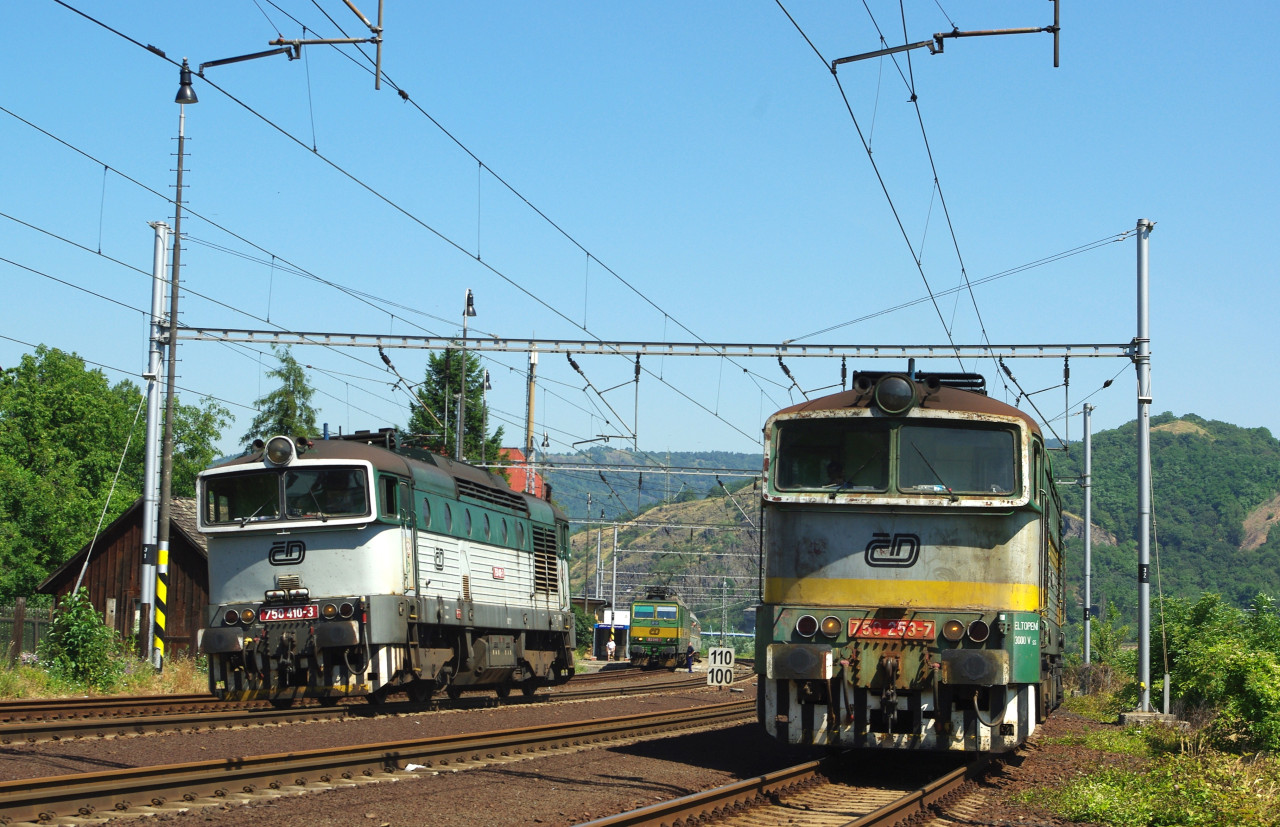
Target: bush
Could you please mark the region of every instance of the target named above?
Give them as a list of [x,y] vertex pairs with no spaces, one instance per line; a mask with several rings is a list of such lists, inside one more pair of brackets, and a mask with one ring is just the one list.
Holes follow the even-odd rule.
[[105,626],[88,597],[87,590],[83,588],[65,599],[56,613],[48,635],[41,640],[38,654],[40,662],[54,677],[103,691],[111,689],[120,678],[121,664],[116,655],[121,646],[113,631]]

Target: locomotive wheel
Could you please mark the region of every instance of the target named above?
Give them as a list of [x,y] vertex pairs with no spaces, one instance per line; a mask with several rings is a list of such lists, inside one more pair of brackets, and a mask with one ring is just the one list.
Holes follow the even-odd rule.
[[537,679],[531,679],[520,683],[520,690],[524,698],[533,698],[539,686]]
[[459,699],[462,693],[461,688],[454,684],[451,684],[445,689],[447,697],[451,700],[455,700]]
[[422,703],[427,702],[431,698],[435,691],[435,685],[432,681],[416,680],[409,684],[407,691],[408,698],[411,702],[418,703]]
[[320,706],[326,708],[330,708],[336,706],[341,699],[340,696],[322,696],[316,699]]
[[385,703],[389,693],[387,687],[383,687],[370,692],[366,697],[369,704],[373,706],[381,706]]
[[504,680],[503,682],[498,684],[494,687],[497,697],[501,700],[505,700],[510,696],[512,685],[509,680]]
[[269,699],[269,702],[272,707],[283,710],[292,707],[294,700],[292,697],[279,697]]

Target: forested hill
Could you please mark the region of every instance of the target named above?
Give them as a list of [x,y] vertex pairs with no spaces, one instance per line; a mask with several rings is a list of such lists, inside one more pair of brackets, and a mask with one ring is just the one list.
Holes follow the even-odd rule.
[[[1280,442],[1265,428],[1250,429],[1189,415],[1179,417],[1167,413],[1151,418],[1152,508],[1154,523],[1151,578],[1153,599],[1161,585],[1166,595],[1195,597],[1204,591],[1217,592],[1241,607],[1260,591],[1280,596]],[[1093,546],[1093,603],[1100,607],[1112,601],[1128,616],[1137,601],[1137,422],[1092,435],[1092,523],[1117,537],[1117,546],[1101,545],[1095,532]],[[1082,444],[1073,442],[1069,454],[1053,453],[1055,477],[1076,479],[1083,470]],[[1083,595],[1083,539],[1077,536],[1068,542],[1069,587]],[[1083,515],[1083,488],[1067,484],[1061,488],[1067,512]],[[1068,601],[1077,621],[1080,614],[1076,598]]]
[[[739,487],[762,469],[763,455],[718,451],[692,452],[639,452],[598,446],[572,454],[547,454],[545,470],[539,469],[551,484],[555,501],[573,519],[588,517],[587,496],[591,496],[590,517],[598,520],[603,509],[606,520],[627,519],[662,503],[702,499],[711,491],[721,491],[717,478],[730,490]],[[573,465],[587,466],[591,470],[574,470]]]

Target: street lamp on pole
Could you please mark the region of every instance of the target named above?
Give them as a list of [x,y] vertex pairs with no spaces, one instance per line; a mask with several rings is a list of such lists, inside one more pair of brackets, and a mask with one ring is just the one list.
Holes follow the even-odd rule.
[[469,287],[466,291],[464,311],[462,317],[462,350],[461,385],[457,413],[455,460],[461,461],[463,457],[464,422],[467,385],[467,374],[468,370],[466,350],[467,330],[467,318],[477,316],[474,304],[472,291]]
[[166,398],[161,459],[161,470],[156,559],[156,586],[152,625],[155,631],[150,642],[153,665],[158,669],[163,668],[169,551],[173,453],[173,429],[175,402],[177,331],[181,246],[182,197],[185,130],[185,105],[197,103],[198,98],[192,85],[192,73],[185,58],[180,71],[180,88],[174,99],[180,106],[178,138],[178,160],[174,203],[175,207],[170,287],[170,307],[168,325]]

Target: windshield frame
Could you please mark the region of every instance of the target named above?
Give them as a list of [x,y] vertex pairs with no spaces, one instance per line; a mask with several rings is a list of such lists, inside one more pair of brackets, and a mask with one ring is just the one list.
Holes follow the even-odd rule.
[[[914,410],[911,415],[896,417],[856,409],[777,415],[765,425],[769,455],[764,496],[771,501],[827,502],[831,501],[885,504],[938,504],[1009,507],[1027,504],[1030,496],[1027,481],[1031,434],[1020,419],[1004,415],[959,416],[953,411]],[[848,440],[850,433],[876,434],[887,446],[889,455],[876,483],[855,477],[875,440]],[[954,440],[938,440],[933,446],[917,438],[945,432],[968,434],[969,449],[992,458],[1007,449],[1009,462],[988,462],[980,467],[969,468],[964,456],[964,440],[957,446]],[[843,464],[845,470],[838,482],[830,482],[831,465]],[[817,455],[824,447],[836,453],[834,457]],[[903,458],[912,448],[925,455]],[[862,448],[863,454],[847,450],[850,446]],[[981,478],[987,490],[980,490],[976,481]]]
[[[284,527],[331,527],[343,525],[364,525],[377,519],[372,502],[374,471],[371,462],[358,460],[299,460],[280,467],[263,464],[241,465],[206,470],[199,475],[197,487],[198,526],[201,532],[210,533],[267,530],[277,531]],[[257,479],[262,491],[252,491],[243,505],[226,502],[216,506],[210,498],[234,493],[235,482]],[[360,483],[339,497],[339,489],[344,476],[348,482]],[[225,510],[225,516],[212,519],[214,507]],[[267,480],[274,483],[274,496],[267,496]],[[249,502],[256,502],[258,493],[264,501],[252,509]]]

